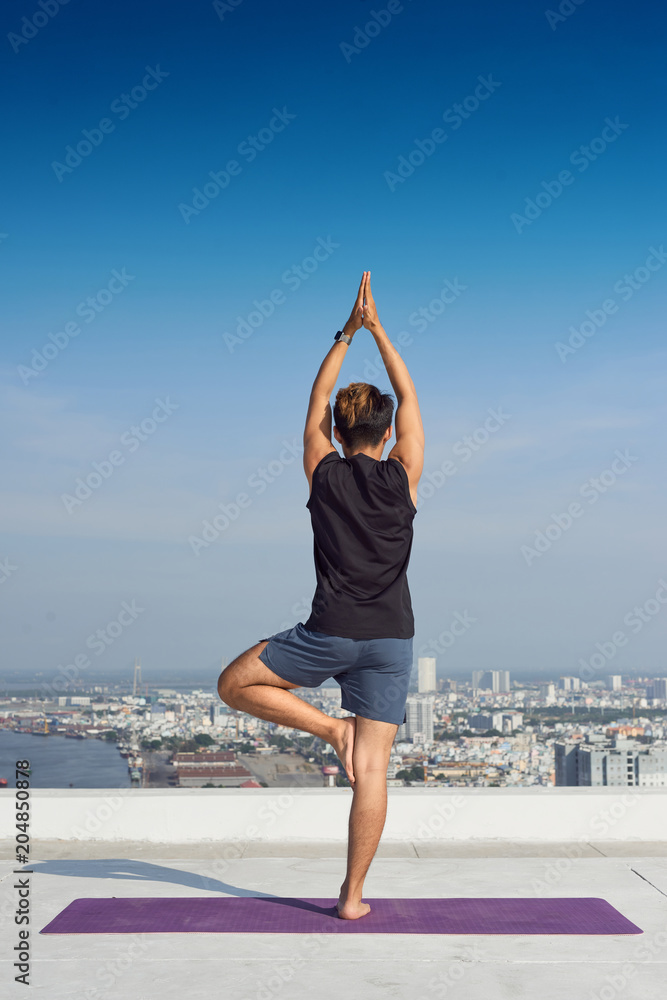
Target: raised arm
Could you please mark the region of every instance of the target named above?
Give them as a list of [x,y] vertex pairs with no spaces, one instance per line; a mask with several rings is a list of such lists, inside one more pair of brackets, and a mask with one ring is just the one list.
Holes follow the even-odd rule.
[[[337,381],[343,359],[348,348],[346,341],[340,340],[334,343],[321,365],[311,391],[303,439],[304,448],[303,463],[308,482],[312,486],[312,476],[315,468],[324,456],[335,449],[331,441],[332,427],[332,415],[330,398]],[[364,292],[367,271],[363,273],[357,296],[350,316],[343,328],[343,332],[351,338],[363,324]]]
[[412,499],[416,500],[418,483],[423,469],[425,438],[416,390],[405,363],[387,335],[378,318],[375,302],[371,290],[370,271],[366,277],[363,325],[372,333],[379,350],[397,400],[395,423],[396,443],[387,457],[396,459],[406,468]]

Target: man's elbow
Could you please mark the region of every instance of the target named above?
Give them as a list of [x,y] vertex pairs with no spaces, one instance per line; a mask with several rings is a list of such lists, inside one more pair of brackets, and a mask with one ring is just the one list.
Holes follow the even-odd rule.
[[397,402],[399,406],[404,402],[410,401],[416,404],[418,403],[417,393],[415,388],[413,386],[395,391]]

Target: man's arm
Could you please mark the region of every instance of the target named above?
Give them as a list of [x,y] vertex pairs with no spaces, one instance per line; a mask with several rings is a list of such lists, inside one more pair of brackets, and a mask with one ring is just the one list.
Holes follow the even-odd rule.
[[387,335],[378,318],[370,283],[370,272],[368,272],[365,291],[366,302],[363,325],[371,331],[379,350],[397,400],[397,408],[395,418],[396,443],[387,457],[396,459],[403,465],[407,472],[412,500],[416,502],[418,482],[423,469],[425,438],[416,390],[405,363]]
[[[311,391],[303,439],[304,448],[303,465],[310,487],[314,470],[324,456],[335,449],[331,441],[332,427],[332,415],[330,399],[341,369],[343,358],[349,346],[343,341],[339,340],[333,344],[321,365]],[[363,272],[356,300],[349,318],[343,328],[343,332],[352,338],[363,322],[364,289],[367,272]]]

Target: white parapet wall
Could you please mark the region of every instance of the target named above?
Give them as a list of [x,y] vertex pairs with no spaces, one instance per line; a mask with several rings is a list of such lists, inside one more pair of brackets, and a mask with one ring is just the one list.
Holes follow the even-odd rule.
[[[166,843],[250,841],[345,841],[352,794],[350,788],[292,788],[276,789],[32,789],[30,800],[30,836],[37,856],[39,840],[125,840]],[[667,790],[640,788],[596,788],[543,786],[527,788],[389,788],[387,819],[383,835],[385,841],[507,840],[516,841],[659,841],[667,839]],[[0,792],[0,838],[13,838],[15,831],[15,801],[10,787]]]

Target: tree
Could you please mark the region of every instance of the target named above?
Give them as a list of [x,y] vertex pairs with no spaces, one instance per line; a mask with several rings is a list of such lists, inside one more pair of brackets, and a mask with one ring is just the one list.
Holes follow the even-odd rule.
[[211,736],[205,733],[203,734],[196,734],[194,738],[195,742],[200,746],[209,746],[215,742]]
[[420,765],[414,765],[411,769],[402,769],[397,772],[396,777],[399,779],[410,781],[424,781],[424,768]]
[[269,745],[278,746],[280,750],[294,747],[293,746],[293,741],[282,734],[272,734],[269,740]]
[[161,749],[162,745],[162,741],[159,739],[141,739],[141,745],[142,749],[150,751],[151,750],[157,750]]

